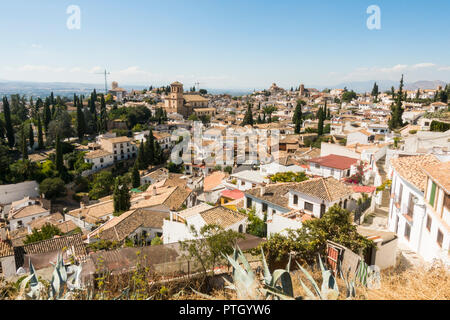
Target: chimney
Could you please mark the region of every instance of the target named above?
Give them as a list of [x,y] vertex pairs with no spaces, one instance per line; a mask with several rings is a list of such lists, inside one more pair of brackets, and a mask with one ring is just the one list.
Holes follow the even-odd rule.
[[152,195],[155,196],[157,195],[157,190],[155,186],[153,186]]
[[264,182],[261,186],[260,191],[260,195],[261,197],[265,195],[266,190],[265,186],[266,188],[266,184]]
[[80,204],[80,208],[83,209],[85,208],[85,206],[84,202],[81,201]]
[[7,235],[6,230],[5,228],[1,228],[0,231],[0,240],[5,241],[7,240]]

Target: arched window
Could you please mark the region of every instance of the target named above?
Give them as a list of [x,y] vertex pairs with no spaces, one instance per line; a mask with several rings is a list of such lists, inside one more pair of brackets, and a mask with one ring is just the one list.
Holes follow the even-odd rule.
[[296,195],[295,194],[293,198],[293,202],[296,206],[298,203],[298,196]]
[[243,233],[243,225],[240,225],[238,229],[239,234],[240,233]]
[[346,198],[344,201],[344,209],[348,208],[347,207],[347,203],[348,201]]

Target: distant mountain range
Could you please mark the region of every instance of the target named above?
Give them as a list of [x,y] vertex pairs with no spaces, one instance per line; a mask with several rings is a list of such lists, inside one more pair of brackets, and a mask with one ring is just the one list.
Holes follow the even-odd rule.
[[[343,89],[345,86],[349,90],[353,90],[359,93],[367,92],[371,92],[376,81],[380,91],[382,92],[390,90],[393,85],[396,90],[399,86],[399,81],[380,80],[382,81],[374,80],[370,81],[353,82],[341,83],[330,87],[320,86],[315,88],[322,90],[326,88],[339,88]],[[405,90],[430,89],[435,89],[439,86],[445,87],[446,83],[442,81],[438,80],[434,81],[426,81],[424,80],[411,83],[405,82]]]
[[[87,95],[91,93],[94,88],[99,92],[104,92],[104,84],[71,83],[69,82],[34,82],[14,81],[0,80],[0,95],[21,94],[36,97],[44,97],[49,95],[53,91],[55,95],[71,97],[74,93]],[[397,89],[399,85],[399,81],[395,81],[381,80],[383,81],[371,80],[373,81],[350,82],[346,82],[331,86],[316,86],[304,85],[308,88],[315,88],[319,90],[345,87],[349,90],[353,90],[358,93],[371,92],[375,82],[377,82],[380,91],[386,91],[390,90],[392,86]],[[435,89],[439,86],[445,87],[446,83],[437,79],[436,81],[419,81],[411,83],[405,83],[406,90],[429,89]],[[217,94],[229,94],[235,96],[239,96],[249,94],[254,90],[246,89],[210,89],[206,88],[210,93]],[[120,86],[129,91],[133,89],[140,90],[147,86],[142,85],[125,85]]]

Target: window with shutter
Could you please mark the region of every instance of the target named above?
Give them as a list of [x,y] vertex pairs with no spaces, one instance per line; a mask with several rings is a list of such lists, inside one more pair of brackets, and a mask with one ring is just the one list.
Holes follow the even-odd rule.
[[433,181],[432,185],[430,197],[430,201],[429,204],[434,207],[436,192],[436,185]]

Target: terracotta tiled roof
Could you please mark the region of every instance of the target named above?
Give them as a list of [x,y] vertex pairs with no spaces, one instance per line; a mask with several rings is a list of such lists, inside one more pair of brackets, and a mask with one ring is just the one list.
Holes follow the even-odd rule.
[[85,157],[87,159],[94,159],[103,157],[112,156],[112,153],[109,152],[101,149],[93,151],[92,151],[86,154]]
[[9,241],[4,241],[0,240],[0,258],[2,257],[13,256],[14,254],[14,252],[13,247]]
[[140,227],[149,228],[162,229],[164,219],[169,218],[169,213],[154,211],[143,209],[138,209],[136,210],[132,210],[124,213],[118,217],[115,217],[89,235],[91,237],[99,236],[99,239],[115,241],[122,241]]
[[211,174],[204,179],[204,191],[207,192],[212,190],[220,184],[221,184],[227,175],[224,173],[220,171],[218,171]]
[[71,253],[78,259],[82,259],[85,258],[87,254],[85,246],[82,239],[82,234],[76,234],[74,235],[58,237],[38,242],[33,243],[19,247],[14,247],[15,254],[16,266],[19,267],[23,265],[24,254],[41,254],[50,252],[61,251],[64,249],[71,250],[75,251]]
[[423,169],[426,174],[431,177],[432,180],[434,181],[444,189],[447,194],[450,194],[450,161],[448,162],[442,163],[438,165],[428,166],[424,167]]
[[246,215],[240,213],[236,211],[220,206],[203,212],[200,214],[203,219],[208,225],[213,224],[221,226],[222,228],[226,228],[230,226],[246,219]]
[[353,165],[357,163],[358,159],[342,156],[331,154],[327,156],[310,159],[309,162],[316,163],[326,167],[343,170],[348,169]]
[[332,177],[324,178],[318,178],[309,180],[295,184],[292,188],[294,190],[304,194],[330,202],[332,202],[349,196],[353,194],[353,190],[348,186],[340,182]]
[[420,156],[414,156],[402,157],[391,159],[391,164],[395,171],[404,179],[411,183],[423,192],[425,188],[426,184],[426,179],[427,177],[424,171],[424,167],[435,166],[442,163],[433,155],[422,155]]
[[94,224],[103,217],[113,214],[114,210],[114,205],[112,200],[107,200],[109,201],[104,201],[93,205],[78,209],[73,210],[67,213],[67,214],[77,218],[80,217],[84,217],[86,222]]
[[298,183],[291,182],[287,183],[279,183],[271,185],[267,185],[265,188],[265,192],[263,196],[261,196],[261,187],[254,188],[246,191],[245,193],[254,197],[274,204],[280,206],[284,208],[288,208],[289,198],[289,191]]
[[25,207],[19,209],[13,213],[9,219],[17,219],[26,217],[39,214],[48,212],[48,210],[44,208],[39,205],[33,205]]
[[244,197],[244,193],[241,191],[237,189],[233,189],[235,190],[226,190],[222,191],[221,195],[224,197],[236,200],[240,199]]
[[39,229],[47,223],[54,224],[59,224],[58,220],[59,221],[63,221],[64,219],[63,215],[60,213],[56,213],[54,214],[53,214],[36,219],[28,223],[31,229]]

